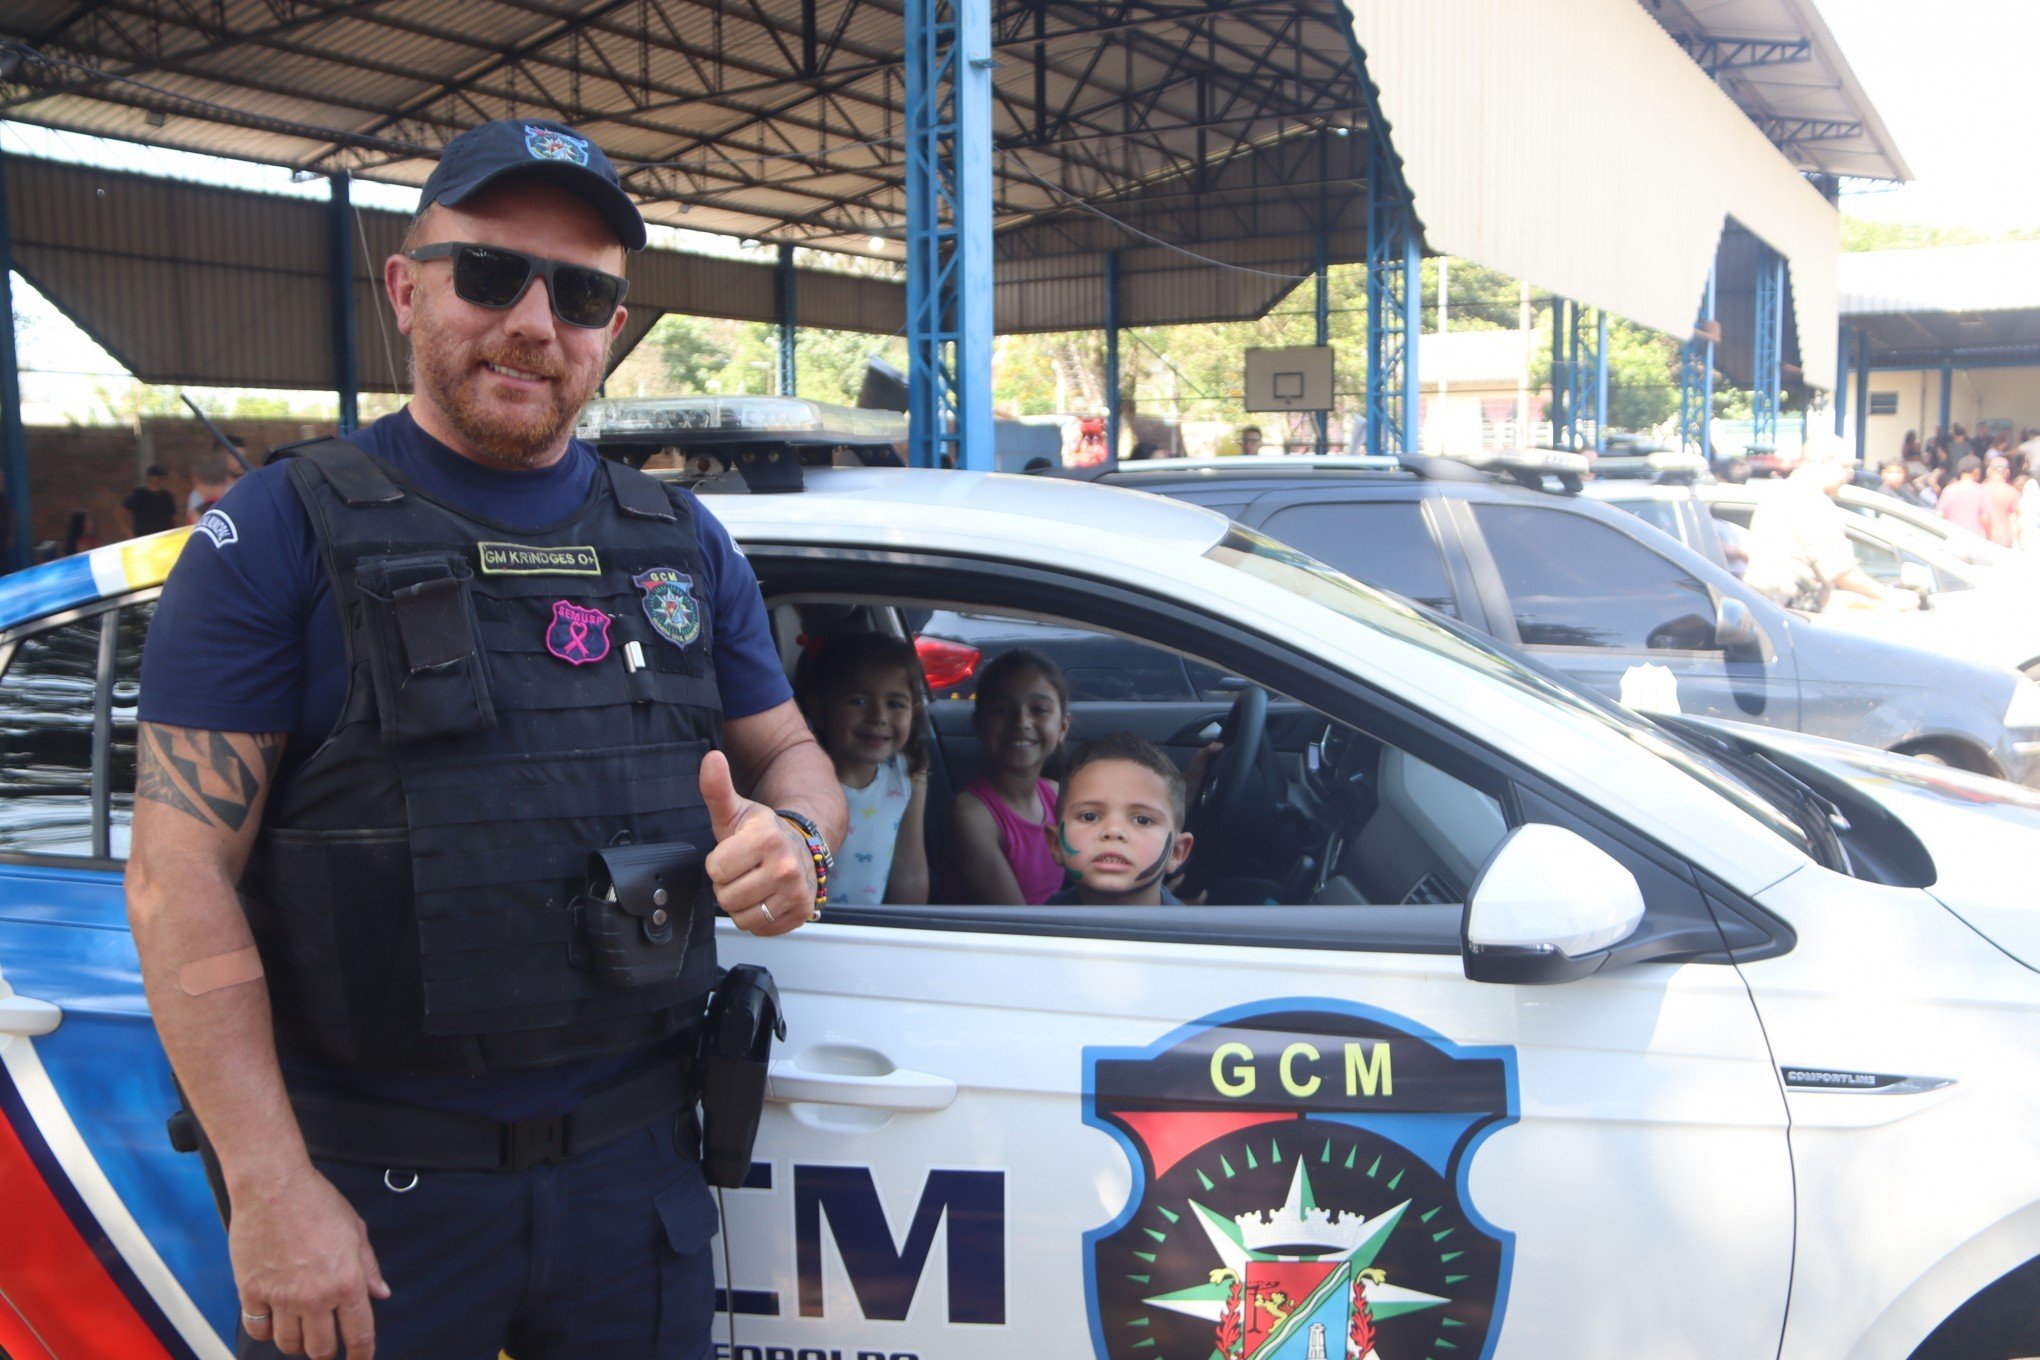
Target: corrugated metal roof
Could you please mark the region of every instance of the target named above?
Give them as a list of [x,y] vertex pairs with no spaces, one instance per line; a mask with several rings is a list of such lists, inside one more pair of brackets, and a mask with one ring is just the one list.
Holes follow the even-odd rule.
[[1884,180],[1909,180],[1912,176],[1897,147],[1812,0],[1638,0],[1645,8],[1795,165],[1806,172]]
[[[1102,251],[1122,250],[1126,324],[1228,319],[1264,310],[1308,271],[1310,236],[1328,233],[1335,263],[1363,259],[1368,95],[1353,43],[1356,16],[1406,164],[1420,151],[1412,182],[1429,242],[1675,333],[1686,328],[1723,217],[1731,213],[1791,257],[1801,333],[1816,373],[1832,337],[1833,214],[1633,0],[1305,0],[1150,0],[1115,6],[1004,0],[994,8],[994,206],[1003,330],[1100,324]],[[419,185],[448,137],[493,116],[549,116],[573,123],[605,145],[653,222],[846,253],[902,257],[904,92],[900,0],[262,0],[169,5],[157,0],[10,0],[0,11],[0,116],[190,150]],[[1662,0],[1696,22],[1740,0]],[[1064,261],[1030,285],[1024,261]],[[718,297],[754,296],[757,287],[732,283]],[[898,316],[890,301],[862,316]],[[1776,11],[1804,0],[1761,0]]]
[[2040,308],[2040,241],[2014,241],[1958,246],[1843,254],[1839,264],[1841,312],[1846,317],[1879,314],[2024,310]]
[[[0,83],[0,115],[99,135],[420,185],[447,138],[490,117],[523,114],[564,118],[609,150],[652,221],[849,253],[901,255],[904,230],[902,19],[897,2],[601,0],[563,7],[543,0],[217,0],[206,6],[161,5],[157,0],[12,0],[0,15],[0,36],[20,59]],[[1054,233],[1027,230],[1042,220],[1076,215],[1071,196],[1105,205],[1143,231],[1152,215],[1182,244],[1335,227],[1360,194],[1352,153],[1333,157],[1332,174],[1297,174],[1301,160],[1364,120],[1342,5],[1336,0],[1188,0],[1135,7],[1009,3],[995,13],[996,226],[1021,233],[1008,256],[1058,249]],[[1216,180],[1251,209],[1184,223],[1177,200]]]
[[[16,268],[145,382],[319,389],[333,386],[327,253],[329,208],[320,202],[14,156],[8,166]],[[769,322],[778,318],[776,266],[651,249],[631,257],[630,319],[612,352],[619,360],[665,312]],[[408,221],[402,213],[357,209],[354,214],[356,362],[364,390],[407,390],[405,342],[391,324],[381,285],[381,262],[398,249]],[[887,335],[904,325],[904,289],[884,278],[801,269],[795,286],[804,325]]]
[[[1788,259],[1796,345],[1812,382],[1832,383],[1836,330],[1834,270],[1840,242],[1838,213],[1633,0],[1378,0],[1355,10],[1355,25],[1431,246],[1528,279],[1534,285],[1681,337],[1689,333],[1728,219],[1732,218]],[[1720,289],[1731,296],[1748,283],[1725,255]]]

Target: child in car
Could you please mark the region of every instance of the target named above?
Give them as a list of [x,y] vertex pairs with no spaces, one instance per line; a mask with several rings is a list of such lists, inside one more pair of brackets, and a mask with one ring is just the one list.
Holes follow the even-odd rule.
[[985,772],[958,792],[949,810],[955,868],[961,900],[988,905],[1040,905],[1063,885],[1063,872],[1051,852],[1057,802],[1055,787],[1041,773],[1067,734],[1070,725],[1067,684],[1056,662],[1032,648],[1015,648],[998,655],[980,674],[972,722],[985,751]]
[[1051,846],[1058,864],[1077,877],[1071,886],[1047,898],[1048,905],[1183,905],[1169,890],[1165,881],[1179,870],[1192,850],[1192,836],[1181,830],[1186,814],[1186,779],[1169,757],[1149,740],[1124,731],[1100,737],[1081,748],[1063,782],[1058,823]]
[[802,711],[832,760],[848,806],[848,828],[827,887],[832,904],[926,903],[930,891],[923,818],[929,765],[921,736],[925,678],[912,643],[872,631],[832,636],[796,669],[796,692]]

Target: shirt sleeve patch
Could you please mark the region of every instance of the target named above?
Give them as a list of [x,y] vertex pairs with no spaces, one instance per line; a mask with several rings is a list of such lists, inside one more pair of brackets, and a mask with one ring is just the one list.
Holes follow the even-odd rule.
[[207,510],[195,526],[196,530],[211,539],[215,547],[222,549],[238,541],[239,535],[233,519],[225,512],[217,508]]

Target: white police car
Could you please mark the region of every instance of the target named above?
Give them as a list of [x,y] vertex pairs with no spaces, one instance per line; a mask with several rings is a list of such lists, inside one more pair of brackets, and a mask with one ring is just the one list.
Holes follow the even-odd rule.
[[[1217,670],[1216,698],[1078,704],[1075,736],[1138,729],[1185,757],[1225,723],[1232,737],[1196,815],[1209,905],[1179,909],[843,907],[787,938],[723,937],[723,956],[772,968],[790,1020],[749,1185],[725,1196],[730,1354],[755,1359],[902,1357],[1327,1360],[1577,1356],[1996,1358],[2040,1353],[2040,914],[2029,887],[2040,800],[2013,786],[1771,730],[1651,725],[1202,509],[1126,491],[974,474],[848,469],[811,474],[805,494],[719,496],[712,503],[756,566],[789,661],[801,635],[848,625],[908,630],[921,608],[1040,618],[1111,633]],[[234,1306],[225,1248],[197,1160],[171,1152],[162,1125],[177,1101],[146,1015],[121,899],[139,647],[176,535],[119,545],[0,581],[0,1349],[15,1358],[226,1356]],[[973,773],[966,703],[933,706],[938,796]]]

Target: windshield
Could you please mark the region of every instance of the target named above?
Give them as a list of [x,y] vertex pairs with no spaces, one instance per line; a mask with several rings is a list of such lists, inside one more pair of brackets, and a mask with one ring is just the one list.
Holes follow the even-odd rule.
[[1235,525],[1206,556],[1367,626],[1479,670],[1503,684],[1569,710],[1581,718],[1617,732],[1735,804],[1801,852],[1822,859],[1802,829],[1788,800],[1770,795],[1719,750],[1704,748],[1684,735],[1662,728],[1594,693],[1563,680],[1473,629],[1366,585],[1286,545]]

